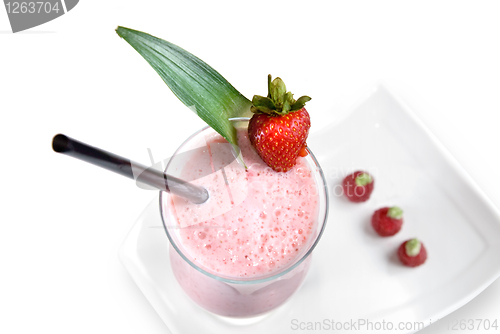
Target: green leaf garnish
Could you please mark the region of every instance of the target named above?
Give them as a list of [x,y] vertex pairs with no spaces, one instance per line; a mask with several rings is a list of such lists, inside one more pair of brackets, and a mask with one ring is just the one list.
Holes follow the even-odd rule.
[[[236,90],[229,82],[210,66],[192,54],[171,43],[142,32],[119,26],[116,30],[118,35],[128,42],[155,70],[178,98],[231,144],[238,154],[236,130],[230,122],[228,118],[237,117],[251,117],[251,102]],[[239,154],[239,162],[243,162]]]

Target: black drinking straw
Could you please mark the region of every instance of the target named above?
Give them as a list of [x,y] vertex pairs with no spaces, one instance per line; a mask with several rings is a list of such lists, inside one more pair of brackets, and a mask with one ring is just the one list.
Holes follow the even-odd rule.
[[[52,146],[54,151],[60,153],[73,157],[108,170],[151,186],[163,191],[169,192],[187,199],[193,203],[198,204],[204,203],[209,197],[207,190],[203,188],[166,174],[153,168],[149,168],[130,160],[117,155],[86,144],[61,134],[57,134],[53,139]],[[139,175],[135,177],[133,171],[140,171]]]

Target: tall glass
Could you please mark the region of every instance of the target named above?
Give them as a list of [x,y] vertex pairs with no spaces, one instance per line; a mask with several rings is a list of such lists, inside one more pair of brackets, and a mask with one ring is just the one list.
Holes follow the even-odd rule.
[[[200,228],[195,224],[188,224],[180,228],[178,218],[175,212],[173,196],[160,191],[160,210],[166,233],[170,241],[170,257],[172,270],[178,282],[187,295],[199,305],[209,311],[221,316],[246,318],[260,315],[272,310],[281,305],[299,288],[307,273],[311,262],[311,254],[318,242],[325,228],[328,212],[328,198],[327,185],[322,170],[310,149],[306,159],[315,183],[318,202],[317,209],[317,218],[307,241],[301,248],[292,261],[278,270],[267,274],[249,278],[223,275],[204,267],[190,255],[179,236],[181,228],[195,229]],[[202,144],[205,138],[210,137],[214,131],[207,126],[187,139],[176,152],[168,164],[166,173],[180,178],[182,170],[190,159],[204,149]],[[248,126],[248,118],[239,118],[230,120],[236,128]],[[238,199],[232,198],[233,203]],[[224,174],[224,178],[231,177]]]

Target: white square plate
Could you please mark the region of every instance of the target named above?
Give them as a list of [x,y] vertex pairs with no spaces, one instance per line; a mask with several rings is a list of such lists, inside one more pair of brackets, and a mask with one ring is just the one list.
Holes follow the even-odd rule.
[[[388,92],[386,88],[378,85],[373,93],[359,104],[344,118],[309,136],[308,143],[322,166],[330,188],[330,214],[325,232],[313,256],[312,267],[302,288],[284,305],[257,323],[236,327],[205,311],[189,300],[180,289],[170,269],[167,240],[159,214],[158,201],[153,201],[139,218],[120,249],[120,259],[135,281],[172,333],[234,333],[235,329],[240,333],[293,333],[311,326],[318,330],[332,330],[341,325],[345,331],[353,324],[362,332],[381,326],[392,326],[394,333],[411,333],[445,316],[466,303],[482,291],[500,275],[500,216],[497,210],[458,164],[409,108]],[[341,194],[340,182],[346,175],[358,169],[369,171],[375,177],[375,189],[369,201],[360,204],[350,203]],[[383,238],[376,235],[370,225],[371,214],[379,207],[397,205],[404,209],[404,222],[402,230],[393,237]],[[395,252],[403,241],[417,236],[427,247],[429,258],[422,267],[408,268],[400,265]]]

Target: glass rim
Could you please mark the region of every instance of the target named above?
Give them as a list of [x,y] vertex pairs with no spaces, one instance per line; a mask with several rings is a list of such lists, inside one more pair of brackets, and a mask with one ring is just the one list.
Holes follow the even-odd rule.
[[[163,206],[163,197],[165,193],[164,191],[160,191],[159,200],[159,208],[163,226],[171,245],[182,259],[195,269],[200,272],[212,278],[222,282],[234,284],[258,284],[274,280],[290,272],[302,263],[305,259],[309,257],[321,238],[325,229],[329,211],[329,196],[327,183],[323,171],[316,158],[310,149],[306,147],[309,154],[318,169],[323,184],[318,186],[318,188],[323,188],[325,197],[325,212],[321,228],[314,241],[306,252],[295,263],[284,270],[272,275],[261,278],[251,278],[231,279],[219,276],[209,272],[199,266],[186,257],[182,251],[178,248],[176,243],[170,233],[165,221]],[[177,148],[172,157],[176,155],[184,146],[187,143],[193,138],[210,127],[207,125],[195,132],[190,136]],[[248,121],[251,119],[247,117],[236,117],[228,119],[233,122],[240,121]],[[170,162],[166,166],[167,170]]]

